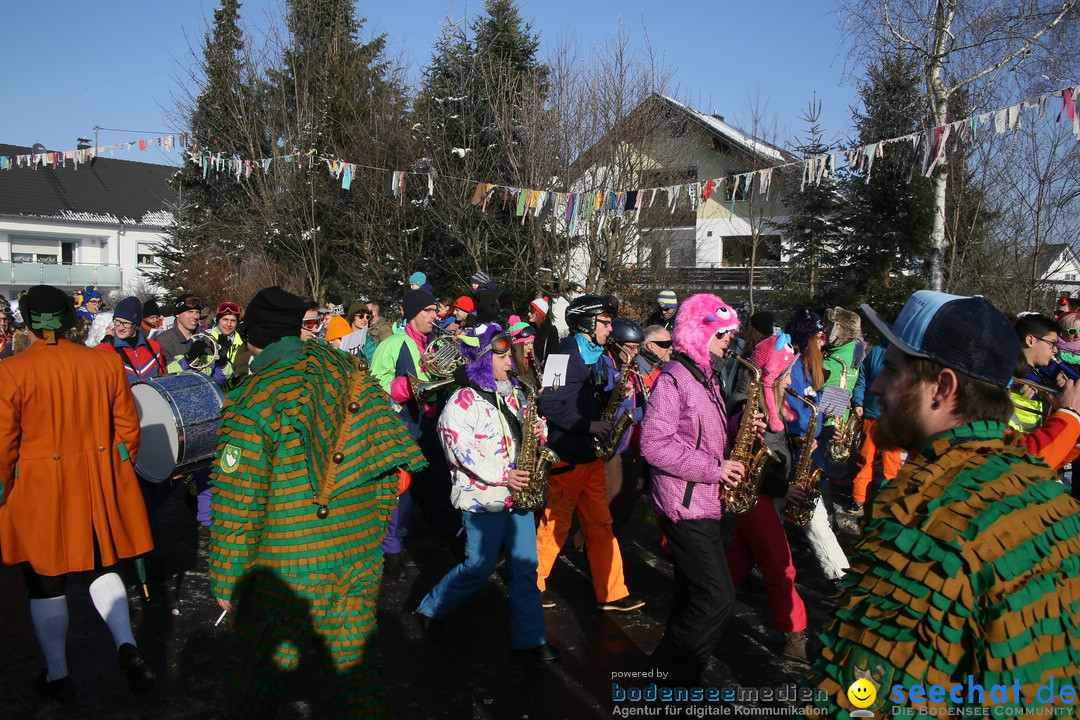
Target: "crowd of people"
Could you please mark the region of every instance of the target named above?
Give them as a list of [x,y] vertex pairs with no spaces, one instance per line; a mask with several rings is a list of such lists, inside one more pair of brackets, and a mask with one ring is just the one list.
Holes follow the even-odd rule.
[[[0,407],[0,549],[5,563],[21,565],[45,666],[33,690],[59,702],[75,697],[65,658],[67,578],[89,582],[91,596],[113,634],[122,670],[134,692],[148,691],[155,677],[135,644],[117,561],[135,556],[164,573],[156,511],[174,485],[186,485],[208,550],[211,589],[225,613],[234,614],[240,656],[226,702],[226,717],[272,717],[305,646],[317,641],[338,715],[346,718],[385,715],[386,697],[374,648],[379,585],[405,579],[409,530],[424,517],[458,562],[426,592],[413,614],[424,637],[438,643],[448,618],[485,584],[504,555],[512,655],[540,667],[560,662],[545,630],[544,610],[561,602],[550,572],[568,540],[585,553],[598,612],[633,613],[646,605],[625,573],[618,534],[636,502],[646,497],[656,517],[656,540],[674,569],[669,618],[647,667],[671,689],[699,688],[742,584],[756,574],[765,588],[777,654],[808,665],[807,683],[826,691],[829,713],[855,710],[845,691],[859,678],[877,686],[880,708],[891,686],[948,685],[969,674],[989,684],[1018,682],[1027,698],[1050,679],[1076,687],[1080,679],[1080,509],[1069,469],[1080,452],[1080,311],[1007,317],[984,299],[919,290],[891,323],[869,308],[796,308],[784,320],[765,310],[744,318],[718,295],[659,292],[653,314],[642,324],[613,296],[579,294],[558,314],[550,297],[536,297],[517,316],[501,307],[498,285],[480,271],[459,294],[437,295],[422,271],[411,274],[394,323],[371,301],[315,303],[275,287],[261,290],[244,309],[229,299],[213,307],[189,292],[160,305],[130,296],[117,302],[95,350],[84,348],[102,311],[102,295],[91,287],[73,297],[47,285],[31,288],[5,314]],[[183,373],[200,375],[225,396],[214,458],[162,482],[139,475],[140,429],[129,384]],[[821,572],[839,591],[832,621],[808,644],[807,613],[795,579],[804,572]],[[850,555],[837,540],[829,493],[847,482],[853,501],[840,509],[860,525],[861,541]],[[789,534],[804,536],[816,567],[799,567],[791,553]],[[57,430],[91,422],[75,442]],[[863,317],[873,325],[874,344],[864,339]],[[18,349],[9,341],[21,332],[31,340]]]

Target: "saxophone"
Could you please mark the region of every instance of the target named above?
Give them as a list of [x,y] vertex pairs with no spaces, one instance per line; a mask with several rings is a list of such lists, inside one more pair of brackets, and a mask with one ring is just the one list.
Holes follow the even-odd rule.
[[[853,445],[862,430],[862,418],[849,410],[845,415],[829,416],[833,423],[834,432],[826,450],[830,459],[838,463],[846,462],[850,457]],[[833,357],[841,365],[840,388],[846,391],[847,373],[847,366],[841,358]]]
[[623,369],[618,372],[618,377],[600,420],[612,424],[612,429],[605,441],[594,437],[594,450],[597,457],[605,461],[611,459],[615,454],[620,440],[625,432],[634,422],[632,414],[627,412],[616,417],[618,411],[625,396],[626,385],[631,374],[629,364],[624,364]]
[[755,418],[761,405],[762,397],[761,370],[745,359],[728,350],[724,356],[732,357],[747,368],[751,375],[751,379],[741,421],[729,459],[743,464],[746,472],[742,480],[736,485],[721,484],[719,495],[726,509],[734,514],[744,514],[753,508],[757,501],[763,479],[763,473],[769,456],[767,449],[763,448],[755,452],[754,448],[757,438],[757,432],[755,428]]
[[808,451],[816,430],[818,410],[816,405],[788,388],[787,393],[807,405],[811,410],[804,441],[803,449],[796,467],[793,483],[802,488],[806,495],[802,501],[786,503],[782,510],[784,516],[795,525],[804,525],[809,521],[820,493],[820,487],[824,472],[812,463],[812,452]]
[[537,403],[538,393],[533,385],[511,371],[510,376],[517,376],[527,399],[526,406],[523,414],[522,437],[515,466],[528,472],[530,476],[528,485],[520,490],[510,490],[514,508],[536,512],[542,510],[547,500],[550,467],[561,460],[557,453],[546,446],[541,446],[538,439],[532,431],[538,419]]

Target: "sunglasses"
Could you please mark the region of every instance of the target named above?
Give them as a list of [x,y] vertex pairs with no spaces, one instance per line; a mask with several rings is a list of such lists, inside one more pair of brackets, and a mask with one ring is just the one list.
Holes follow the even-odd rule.
[[1066,328],[1061,331],[1071,337],[1075,337],[1080,336],[1080,328]]
[[673,340],[669,340],[659,341],[654,340],[650,341],[647,341],[661,348],[665,349],[670,348],[673,344]]
[[723,330],[725,331],[720,331],[716,333],[714,337],[717,339],[722,339],[727,336],[730,332],[730,330]]
[[322,324],[322,318],[316,317],[317,318],[303,319],[301,323],[302,328],[311,331],[318,329]]
[[612,321],[607,319],[596,318],[596,323],[605,325],[606,326],[610,326],[612,325]]

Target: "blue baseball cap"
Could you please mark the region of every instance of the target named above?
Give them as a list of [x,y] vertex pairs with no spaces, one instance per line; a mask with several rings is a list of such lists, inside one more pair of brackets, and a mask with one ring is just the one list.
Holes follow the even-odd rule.
[[929,290],[921,290],[912,294],[891,327],[866,303],[860,306],[872,324],[893,344],[908,355],[928,359],[964,375],[1005,388],[1010,387],[1020,352],[1020,342],[1009,320],[982,296],[960,296]]

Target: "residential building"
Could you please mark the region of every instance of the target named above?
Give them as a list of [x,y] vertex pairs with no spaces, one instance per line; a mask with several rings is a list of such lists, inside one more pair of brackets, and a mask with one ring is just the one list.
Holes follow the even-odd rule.
[[575,234],[579,239],[571,265],[571,279],[585,289],[594,284],[599,272],[612,264],[608,258],[617,257],[616,264],[634,269],[638,285],[671,287],[677,290],[731,291],[748,289],[753,265],[754,287],[762,287],[768,272],[782,261],[782,244],[776,225],[787,218],[779,199],[788,175],[802,172],[793,155],[728,124],[723,117],[700,112],[672,98],[656,94],[646,100],[575,164],[580,170],[574,190],[583,192],[600,188],[647,189],[634,197],[641,210],[577,227]]
[[[16,166],[0,172],[0,292],[11,298],[21,290],[37,284],[50,284],[68,290],[94,285],[104,293],[115,290],[130,293],[150,287],[145,271],[153,268],[165,228],[173,221],[169,208],[175,202],[175,193],[168,182],[178,168],[99,156],[91,162],[76,164],[69,158],[65,163]],[[36,152],[31,148],[0,144],[0,155],[15,156]]]

